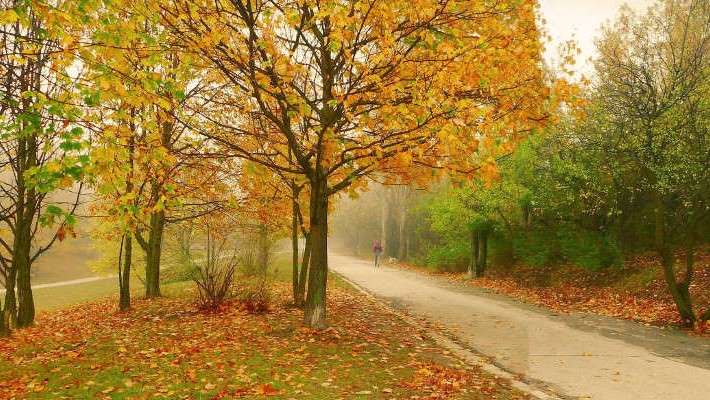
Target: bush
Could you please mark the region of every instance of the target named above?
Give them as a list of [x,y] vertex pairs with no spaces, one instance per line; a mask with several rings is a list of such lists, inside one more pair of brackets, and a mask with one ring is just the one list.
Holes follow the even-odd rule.
[[559,230],[557,235],[560,248],[564,258],[574,264],[589,270],[595,271],[615,265],[618,265],[621,261],[621,255],[618,246],[611,240],[600,232],[592,232],[580,229],[563,228]]
[[191,274],[191,279],[196,283],[198,291],[198,303],[202,309],[216,310],[228,299],[232,292],[232,287],[238,262],[235,254],[229,255],[225,253],[224,248],[227,242],[226,239],[216,240],[212,234],[208,231],[207,240],[207,254],[205,259],[198,261],[192,260],[191,262],[194,267]]
[[467,270],[467,262],[469,255],[469,249],[468,244],[464,241],[448,241],[438,245],[434,245],[427,249],[425,262],[428,267],[440,272],[462,272]]
[[268,312],[270,308],[272,299],[272,294],[271,287],[267,279],[263,278],[253,278],[251,279],[246,279],[242,285],[241,284],[237,290],[237,299],[249,313],[258,314]]
[[544,230],[530,230],[528,231],[521,231],[517,232],[513,240],[515,255],[524,264],[532,266],[544,266],[550,264],[554,259],[556,243],[554,237]]
[[179,261],[170,263],[166,262],[167,268],[161,270],[160,278],[162,283],[184,282],[187,281],[192,280],[195,267],[190,259],[185,261],[179,260]]

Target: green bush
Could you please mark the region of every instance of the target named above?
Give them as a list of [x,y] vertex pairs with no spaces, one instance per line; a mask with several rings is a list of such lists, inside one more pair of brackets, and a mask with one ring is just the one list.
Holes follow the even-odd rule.
[[428,248],[426,252],[425,264],[430,268],[439,272],[464,272],[467,268],[467,263],[469,255],[468,243],[461,241],[449,241],[438,245],[433,245]]
[[619,264],[621,260],[621,255],[618,247],[615,243],[602,233],[568,227],[563,227],[557,231],[557,238],[563,258],[576,265],[593,271]]
[[542,229],[537,230],[519,231],[514,235],[513,244],[515,258],[528,265],[535,266],[543,266],[549,264],[554,261],[557,250],[557,244],[554,236],[547,231]]
[[167,268],[161,269],[160,277],[161,282],[165,283],[182,282],[191,280],[195,267],[190,260],[185,260],[187,261],[168,263]]

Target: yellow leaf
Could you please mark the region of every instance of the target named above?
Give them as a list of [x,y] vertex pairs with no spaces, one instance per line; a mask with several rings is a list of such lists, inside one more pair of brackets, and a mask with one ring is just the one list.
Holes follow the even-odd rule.
[[6,10],[0,11],[0,24],[12,24],[18,21],[19,17],[17,13],[16,13],[14,9],[8,9]]

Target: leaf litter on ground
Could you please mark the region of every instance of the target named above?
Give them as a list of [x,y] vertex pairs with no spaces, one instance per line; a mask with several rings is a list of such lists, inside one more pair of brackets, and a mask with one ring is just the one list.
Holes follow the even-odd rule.
[[[36,326],[14,333],[11,339],[0,342],[0,398],[58,398],[139,399],[158,398],[181,399],[279,398],[386,399],[528,399],[525,395],[511,388],[508,382],[495,378],[474,366],[466,365],[428,339],[425,332],[402,321],[386,307],[343,285],[332,284],[329,290],[329,328],[321,331],[307,329],[301,325],[302,312],[285,303],[275,304],[270,312],[260,315],[249,314],[237,303],[231,303],[215,313],[199,312],[191,299],[190,290],[181,290],[181,295],[153,300],[137,300],[129,313],[116,312],[115,298],[86,304],[64,310],[40,314]],[[276,284],[277,298],[288,299],[288,284]]]

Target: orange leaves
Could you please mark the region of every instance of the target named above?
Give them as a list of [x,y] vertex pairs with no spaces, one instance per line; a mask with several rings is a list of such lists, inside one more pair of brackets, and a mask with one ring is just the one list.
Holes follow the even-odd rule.
[[274,396],[279,395],[280,391],[274,388],[271,384],[268,383],[266,384],[259,385],[256,391],[255,390],[256,394],[266,396]]
[[[353,181],[369,173],[401,174],[411,164],[458,171],[499,153],[491,147],[483,157],[471,157],[481,136],[505,139],[491,143],[507,143],[547,120],[549,90],[541,69],[541,46],[535,20],[534,1],[503,5],[474,0],[444,3],[428,0],[374,2],[355,2],[350,8],[337,1],[299,4],[282,1],[261,5],[255,20],[226,4],[217,8],[210,2],[195,3],[179,0],[156,12],[169,32],[199,58],[220,90],[214,93],[213,102],[204,104],[204,114],[213,126],[207,129],[237,155],[289,175],[307,175],[315,165],[327,171],[334,186],[346,177]],[[309,40],[317,36],[329,49],[326,59]],[[328,18],[327,32],[316,22]],[[422,169],[416,174],[431,177]],[[285,154],[300,154],[292,159]]]
[[62,223],[62,224],[58,229],[56,234],[59,241],[63,241],[66,237],[68,233],[71,237],[76,238],[76,233],[73,227],[66,224],[67,223]]
[[[149,301],[138,300],[130,313],[115,313],[114,301],[86,304],[58,312],[40,315],[35,327],[16,332],[12,342],[0,341],[0,398],[25,397],[34,389],[54,396],[107,398],[111,396],[133,398],[144,396],[169,398],[198,397],[215,399],[250,398],[341,398],[364,397],[439,399],[456,397],[467,392],[496,393],[502,398],[518,399],[516,394],[496,380],[474,369],[462,368],[458,361],[423,337],[421,332],[393,316],[381,305],[345,289],[333,287],[329,310],[335,328],[320,331],[303,328],[299,310],[278,303],[269,314],[249,315],[232,304],[218,314],[197,313],[189,297]],[[288,297],[289,285],[285,284],[277,286],[280,296]]]
[[[472,376],[464,370],[456,370],[431,363],[419,363],[415,365],[416,370],[411,381],[402,383],[402,386],[414,389],[419,392],[428,394],[425,398],[430,399],[440,399],[449,398],[461,392],[465,387],[470,385]],[[490,394],[494,391],[487,391],[486,394]]]

